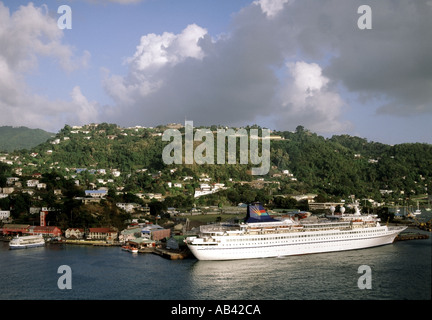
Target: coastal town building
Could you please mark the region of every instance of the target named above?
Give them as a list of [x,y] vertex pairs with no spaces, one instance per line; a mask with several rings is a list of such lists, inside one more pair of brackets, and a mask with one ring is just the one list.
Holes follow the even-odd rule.
[[119,208],[124,210],[128,213],[140,212],[143,213],[149,213],[150,208],[142,206],[142,205],[135,203],[116,203],[116,206]]
[[68,239],[83,239],[85,235],[85,232],[83,228],[67,228],[65,232],[65,238]]
[[98,240],[113,241],[117,239],[118,237],[118,231],[112,228],[89,228],[89,231],[87,235],[87,239],[90,240]]
[[98,199],[104,198],[107,194],[108,193],[107,190],[103,189],[98,189],[100,190],[85,190],[85,196],[87,197],[96,198],[100,198]]
[[31,180],[27,180],[27,187],[35,187],[39,184],[39,180],[35,179],[29,179]]
[[312,210],[328,210],[332,207],[342,206],[345,204],[341,202],[327,202],[325,203],[309,203],[309,209]]
[[96,203],[100,203],[102,199],[102,198],[83,197],[74,197],[74,200],[78,200],[82,202],[83,204]]
[[120,243],[125,243],[129,241],[133,240],[137,238],[141,238],[142,236],[142,227],[138,226],[130,228],[129,228],[122,230],[119,234],[119,235],[118,239]]
[[156,246],[156,242],[153,240],[147,238],[141,237],[139,238],[132,239],[126,242],[131,245],[140,249],[151,248]]
[[133,226],[121,231],[119,235],[119,242],[123,244],[129,245],[140,249],[151,248],[156,247],[156,241],[162,240],[167,233],[168,235],[168,231],[158,226],[151,225],[143,227],[142,225]]
[[167,246],[166,244],[167,249],[170,249],[175,250],[179,249],[179,243],[172,235],[167,241]]
[[195,189],[194,197],[197,198],[201,196],[215,193],[225,189],[225,184],[221,183],[215,183],[211,184],[205,183],[201,183],[198,189]]
[[166,229],[158,225],[156,225],[150,224],[152,225],[148,225],[142,229],[143,238],[144,237],[153,240],[157,241],[170,237],[171,233],[171,229]]
[[57,237],[62,235],[62,232],[60,228],[56,226],[33,226],[25,224],[5,224],[3,227],[3,235],[7,236],[26,235],[34,235],[41,234],[45,236],[52,237]]
[[10,210],[0,210],[0,220],[5,220],[9,219],[10,215]]
[[28,234],[33,235],[42,234],[43,236],[52,237],[57,237],[62,236],[62,232],[60,228],[56,226],[31,226],[30,228],[29,226]]
[[13,236],[18,235],[28,234],[30,226],[31,225],[25,224],[5,224],[3,227],[3,235],[9,236],[7,235],[9,235]]
[[2,188],[2,193],[7,194],[8,194],[8,195],[13,193],[15,190],[15,188],[13,187],[6,187]]
[[20,180],[20,178],[16,177],[7,177],[6,184],[8,185],[12,185],[16,182]]

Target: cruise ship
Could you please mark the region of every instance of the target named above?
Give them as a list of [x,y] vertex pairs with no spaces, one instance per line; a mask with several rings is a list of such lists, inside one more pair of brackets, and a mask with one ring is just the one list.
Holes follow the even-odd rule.
[[12,249],[22,249],[36,247],[40,247],[45,245],[45,243],[44,239],[42,235],[30,235],[28,236],[18,236],[12,239],[9,243],[9,248]]
[[357,205],[355,214],[344,214],[345,208],[341,208],[341,214],[335,214],[334,209],[325,217],[320,218],[313,216],[300,220],[292,218],[278,219],[272,218],[259,202],[248,205],[246,217],[242,223],[236,224],[228,224],[224,223],[201,226],[199,234],[195,236],[190,236],[185,239],[186,244],[194,256],[199,260],[228,260],[273,257],[308,254],[360,249],[391,244],[399,233],[406,229],[406,227],[393,227],[381,224],[379,219],[376,215],[366,214],[361,214]]

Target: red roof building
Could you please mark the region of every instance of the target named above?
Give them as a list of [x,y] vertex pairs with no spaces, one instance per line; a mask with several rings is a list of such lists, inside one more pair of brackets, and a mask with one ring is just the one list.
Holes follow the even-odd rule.
[[3,234],[6,235],[20,235],[27,234],[29,231],[30,225],[20,224],[5,224],[3,227]]
[[60,228],[55,226],[33,226],[29,228],[29,233],[32,234],[41,234],[46,236],[57,237],[62,235],[62,232]]

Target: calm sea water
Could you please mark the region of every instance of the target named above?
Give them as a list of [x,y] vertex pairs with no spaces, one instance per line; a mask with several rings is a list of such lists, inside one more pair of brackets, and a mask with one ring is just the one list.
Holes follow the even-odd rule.
[[[431,239],[424,240],[413,240],[397,242],[390,245],[362,250],[299,256],[233,261],[207,262],[193,259],[177,260],[168,260],[154,254],[133,254],[123,251],[118,247],[101,247],[49,244],[45,247],[20,250],[8,250],[8,243],[0,243],[0,300],[136,300],[318,300],[431,300]],[[57,269],[63,264],[71,268],[71,289],[59,289],[57,282],[62,275]],[[357,271],[361,265],[370,266],[372,289],[358,289],[358,279],[364,274]]]

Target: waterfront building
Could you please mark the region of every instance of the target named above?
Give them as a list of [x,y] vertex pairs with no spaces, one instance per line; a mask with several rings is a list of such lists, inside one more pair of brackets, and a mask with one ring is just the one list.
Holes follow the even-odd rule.
[[139,238],[137,238],[127,241],[127,243],[131,245],[140,249],[151,248],[155,247],[156,245],[156,244],[155,240],[148,239],[143,237]]
[[121,231],[119,235],[119,242],[124,243],[128,242],[129,241],[137,239],[142,237],[142,227],[138,226],[139,227],[128,228]]
[[80,228],[68,228],[65,232],[65,237],[68,239],[83,239],[85,234],[85,233],[84,229]]
[[3,234],[6,235],[20,235],[27,234],[29,230],[30,226],[31,225],[25,224],[5,224],[3,227]]
[[153,240],[157,241],[170,237],[171,233],[171,229],[165,229],[162,227],[158,225],[148,225],[142,229],[142,233],[144,237]]
[[89,240],[99,240],[112,241],[118,238],[118,231],[112,228],[89,228],[89,232],[87,236],[88,241]]
[[54,237],[58,237],[62,235],[62,232],[60,228],[56,226],[30,226],[28,232],[31,235],[36,235],[40,234],[45,236]]

